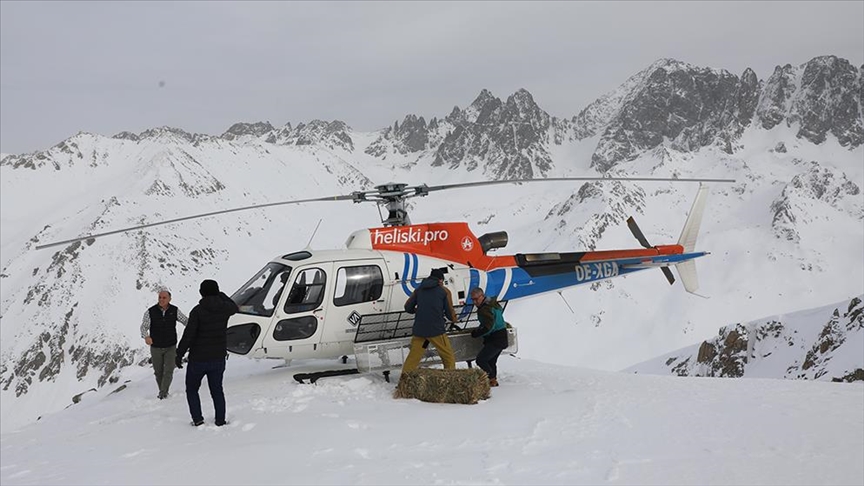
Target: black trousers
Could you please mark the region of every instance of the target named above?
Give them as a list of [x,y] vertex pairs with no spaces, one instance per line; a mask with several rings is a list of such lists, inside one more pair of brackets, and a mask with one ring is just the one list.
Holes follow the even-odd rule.
[[203,379],[206,375],[215,413],[215,424],[220,425],[225,423],[226,407],[223,386],[223,377],[225,369],[225,360],[221,359],[216,361],[202,362],[189,361],[187,365],[186,380],[186,395],[191,417],[196,422],[203,420],[200,398],[198,392]]
[[497,360],[503,350],[502,348],[489,344],[485,344],[477,356],[475,361],[480,368],[487,374],[490,379],[497,379]]

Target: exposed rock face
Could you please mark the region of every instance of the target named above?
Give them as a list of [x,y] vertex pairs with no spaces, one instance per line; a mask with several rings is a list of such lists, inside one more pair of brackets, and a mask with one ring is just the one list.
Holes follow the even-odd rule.
[[[806,321],[791,324],[775,318],[728,326],[721,329],[717,337],[666,359],[663,364],[670,373],[681,376],[737,377],[755,375],[762,377],[843,381],[864,380],[864,350],[860,349],[861,337],[864,333],[864,304],[861,295],[832,310],[823,324],[818,325],[816,321],[819,317],[809,315]],[[766,374],[766,370],[786,369],[781,376]],[[808,332],[817,325],[818,333]]]
[[[137,352],[127,346],[114,343],[105,335],[78,332],[79,313],[78,302],[69,303],[68,309],[61,322],[33,322],[34,327],[46,329],[33,336],[28,348],[13,360],[4,360],[0,374],[0,384],[3,390],[13,389],[17,397],[23,394],[36,382],[55,381],[64,366],[74,366],[77,370],[76,375],[79,380],[89,373],[98,373],[98,386],[117,381],[120,369],[131,364]],[[37,321],[44,315],[51,315],[53,306],[64,299],[56,296],[68,293],[60,282],[83,282],[78,255],[89,243],[77,242],[70,245],[64,250],[55,253],[52,263],[44,270],[50,285],[37,285],[30,288],[25,303],[32,302],[42,308],[36,317]]]
[[289,124],[269,134],[266,142],[284,145],[311,146],[323,146],[331,149],[340,148],[349,151],[354,151],[353,140],[349,134],[350,129],[344,122],[337,120],[330,122],[319,120],[312,120],[308,124],[300,123],[293,130]]
[[[831,318],[823,327],[817,339],[808,352],[800,368],[799,377],[817,379],[826,374],[825,364],[830,360],[837,349],[845,343],[849,334],[864,329],[864,305],[861,298],[856,298],[851,300],[845,312],[836,308]],[[842,377],[833,377],[839,380],[846,381],[859,375],[859,368]]]
[[[748,68],[740,79],[727,71],[696,67],[673,60],[664,59],[655,63],[629,83],[632,88],[606,126],[592,159],[592,166],[603,172],[610,170],[618,161],[631,160],[647,150],[659,146],[668,140],[673,148],[687,153],[716,142],[731,154],[733,141],[750,122],[756,106],[759,92],[759,82],[754,72]],[[596,128],[582,128],[580,135],[592,133]]]
[[[542,177],[551,169],[553,164],[548,149],[550,143],[561,143],[561,126],[568,124],[551,117],[537,106],[528,90],[520,89],[503,103],[486,90],[482,91],[470,106],[463,111],[455,108],[445,120],[448,126],[447,134],[436,151],[433,166],[444,166],[450,168],[465,167],[469,170],[480,168],[487,177],[498,179],[512,179]],[[557,127],[558,136],[550,138],[550,132],[555,133]]]
[[[611,227],[623,224],[633,212],[641,212],[645,205],[645,193],[642,187],[616,181],[607,183],[587,182],[582,185],[577,192],[561,203],[557,204],[549,211],[544,219],[550,221],[555,221],[554,230],[562,234],[571,234],[578,243],[578,247],[590,250],[596,249],[597,243],[607,229]],[[574,224],[572,210],[592,200],[597,202],[606,210],[591,215],[581,224]]]
[[[725,327],[720,330],[719,337],[710,342],[706,341],[701,343],[696,362],[702,365],[701,372],[698,376],[724,377],[740,377],[744,375],[744,368],[747,362],[748,332],[744,326],[738,325]],[[677,375],[685,374],[686,368],[678,368]]]
[[818,144],[824,142],[828,133],[833,134],[842,146],[856,147],[864,143],[864,122],[861,118],[860,72],[846,60],[831,56],[823,56],[814,59],[804,65],[800,80],[800,90],[793,102],[788,119],[788,123],[799,123],[800,127],[797,136]]
[[234,140],[246,136],[256,138],[260,137],[274,130],[274,127],[268,122],[258,122],[254,123],[236,123],[220,136],[226,140]]
[[784,66],[777,66],[771,76],[765,84],[761,98],[758,105],[756,114],[763,128],[772,129],[785,119],[791,99],[797,88],[794,69],[789,63]]
[[366,153],[377,157],[386,158],[386,154],[392,151],[403,155],[405,154],[421,152],[428,148],[431,133],[437,129],[437,122],[427,125],[424,118],[412,114],[406,116],[401,124],[396,121],[392,127],[386,128],[380,137],[365,150]]
[[796,175],[771,204],[772,216],[772,228],[776,237],[795,242],[800,240],[798,229],[810,222],[810,207],[821,202],[847,212],[857,219],[864,219],[864,206],[860,199],[861,189],[853,182],[848,180],[845,174],[837,174],[834,170],[822,167],[817,162],[812,162],[808,171],[802,174]]
[[787,125],[799,124],[797,136],[816,144],[824,142],[828,133],[834,135],[842,146],[853,148],[864,144],[864,121],[861,114],[862,96],[862,72],[847,61],[831,55],[814,58],[796,69],[790,65],[778,66],[766,83],[756,114],[763,128],[770,129],[785,121]]
[[603,173],[610,170],[619,162],[632,160],[647,151],[664,145],[681,152],[690,152],[714,144],[730,154],[741,148],[738,141],[745,128],[753,124],[769,130],[783,123],[798,127],[797,136],[816,144],[824,142],[828,133],[834,135],[842,146],[852,149],[864,144],[864,120],[862,116],[862,71],[843,59],[824,55],[795,68],[791,65],[778,66],[763,86],[753,69],[747,68],[739,78],[725,71],[697,67],[670,59],[661,59],[629,79],[616,90],[598,99],[572,119],[572,137],[579,139],[600,135],[591,165]]
[[123,131],[113,136],[112,138],[117,139],[124,140],[128,140],[137,142],[139,140],[139,136],[133,133],[127,131]]

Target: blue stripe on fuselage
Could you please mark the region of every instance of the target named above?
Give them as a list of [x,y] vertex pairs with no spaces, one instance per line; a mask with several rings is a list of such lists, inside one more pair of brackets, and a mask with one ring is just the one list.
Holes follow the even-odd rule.
[[[576,265],[565,273],[537,276],[531,276],[523,269],[519,267],[512,267],[512,279],[508,289],[502,289],[506,275],[506,269],[497,269],[487,273],[487,282],[485,293],[490,296],[510,300],[562,289],[568,287],[596,282],[647,269],[653,267],[627,267],[622,265],[629,265],[643,264],[649,261],[653,263],[667,263],[674,264],[704,256],[705,252],[692,253],[675,255],[659,255],[651,257],[630,258],[603,262],[592,262]],[[471,269],[471,288],[478,285],[480,280],[479,271]]]
[[[404,253],[404,260],[402,285],[403,291],[409,297],[418,285],[415,284],[418,270],[418,258],[416,254],[412,254]],[[410,279],[408,276],[410,272]]]

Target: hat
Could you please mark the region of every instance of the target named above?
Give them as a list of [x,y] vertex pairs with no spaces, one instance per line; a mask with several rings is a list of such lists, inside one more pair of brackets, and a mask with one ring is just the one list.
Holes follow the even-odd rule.
[[199,291],[202,296],[216,295],[220,292],[217,281],[207,279],[201,282]]
[[443,280],[445,279],[444,272],[440,269],[433,269],[430,274],[430,278],[434,278],[438,280]]

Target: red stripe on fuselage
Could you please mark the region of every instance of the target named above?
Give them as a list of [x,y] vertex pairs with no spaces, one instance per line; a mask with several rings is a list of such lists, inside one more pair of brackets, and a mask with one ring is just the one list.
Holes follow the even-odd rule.
[[[378,250],[408,253],[436,258],[462,264],[485,271],[502,268],[519,266],[514,255],[489,256],[483,252],[478,239],[465,222],[450,222],[379,228],[370,229],[371,247]],[[579,262],[594,262],[627,258],[650,257],[665,255],[683,254],[684,248],[680,245],[661,245],[650,249],[610,250],[586,252]]]

